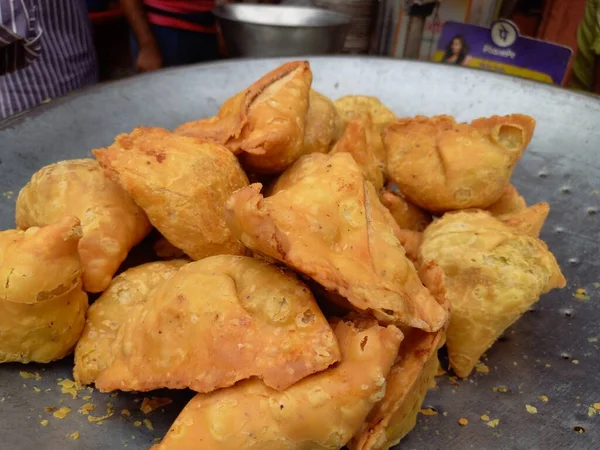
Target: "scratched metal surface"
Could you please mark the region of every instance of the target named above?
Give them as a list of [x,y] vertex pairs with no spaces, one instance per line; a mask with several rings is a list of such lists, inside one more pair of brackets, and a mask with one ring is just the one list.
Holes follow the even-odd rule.
[[[439,411],[435,416],[420,416],[417,427],[398,448],[409,450],[518,449],[600,449],[600,416],[588,407],[600,400],[600,284],[600,217],[600,100],[548,86],[488,73],[425,63],[337,57],[311,59],[317,89],[334,98],[351,93],[377,95],[399,115],[447,113],[463,121],[486,115],[520,112],[534,115],[538,121],[535,138],[516,170],[512,180],[530,203],[545,200],[553,207],[542,235],[558,258],[570,285],[564,290],[547,295],[486,354],[490,374],[478,373],[455,386],[447,377],[440,379],[438,388],[430,392],[425,403]],[[172,128],[185,121],[214,114],[222,101],[279,63],[276,59],[211,64],[166,71],[94,87],[41,107],[21,117],[0,125],[0,227],[13,227],[14,201],[19,189],[36,169],[54,161],[88,155],[90,149],[109,144],[115,135],[141,124]],[[140,396],[121,394],[114,398],[94,392],[92,401],[99,408],[92,415],[105,415],[107,402],[112,403],[116,414],[98,426],[76,411],[86,402],[81,392],[76,400],[60,393],[55,379],[71,377],[71,359],[45,366],[0,365],[0,449],[146,449],[156,437],[163,436],[190,394],[183,391],[176,402],[145,417],[139,411]],[[74,410],[63,420],[54,419],[43,407],[67,405]],[[579,301],[572,296],[576,288],[585,288],[591,300]],[[21,378],[18,371],[40,372],[41,380]],[[494,429],[479,418],[483,414],[500,421]],[[151,419],[154,430],[133,423],[144,418]],[[458,427],[457,420],[462,417],[470,420],[467,427]],[[537,407],[537,415],[526,412],[525,404]],[[80,433],[79,441],[65,437],[76,430]],[[118,414],[123,408],[131,411],[131,417]],[[497,386],[507,386],[508,392],[493,391]],[[45,428],[39,423],[46,418],[49,422]],[[547,404],[538,398],[548,396]]]

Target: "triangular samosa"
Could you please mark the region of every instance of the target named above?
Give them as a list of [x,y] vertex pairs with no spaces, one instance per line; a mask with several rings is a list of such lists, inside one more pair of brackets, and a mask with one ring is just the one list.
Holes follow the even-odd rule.
[[269,388],[259,380],[249,380],[209,394],[197,394],[183,410],[161,443],[154,448],[158,450],[194,450],[200,448],[204,450],[339,450],[358,431],[374,404],[383,397],[386,387],[385,379],[397,354],[402,334],[395,326],[381,327],[373,320],[358,319],[354,321],[334,321],[333,325],[342,355],[341,364],[311,376],[280,392]]
[[293,275],[254,258],[223,255],[211,257],[185,265],[175,274],[152,291],[146,301],[130,312],[130,318],[121,330],[124,334],[114,360],[96,379],[96,386],[100,391],[125,390],[146,391],[161,388],[188,388],[200,392],[209,392],[251,377],[262,379],[266,385],[279,390],[285,389],[308,375],[325,369],[339,360],[339,348],[334,335],[309,289]]
[[485,211],[466,211],[446,214],[428,227],[424,233],[424,239],[420,247],[420,262],[433,261],[446,273],[444,281],[447,298],[451,305],[451,317],[447,335],[447,345],[451,368],[460,377],[467,377],[481,356],[507,328],[519,318],[543,294],[555,288],[565,287],[566,282],[554,257],[542,241],[512,228]]
[[339,153],[331,156],[315,171],[266,199],[260,194],[261,184],[254,184],[233,194],[226,205],[226,220],[233,233],[250,249],[277,259],[312,278],[324,287],[345,297],[357,310],[371,314],[384,323],[402,324],[434,332],[445,323],[447,315],[420,281],[416,271],[395,234],[396,224],[389,212],[380,202],[373,186],[365,180],[350,154]]

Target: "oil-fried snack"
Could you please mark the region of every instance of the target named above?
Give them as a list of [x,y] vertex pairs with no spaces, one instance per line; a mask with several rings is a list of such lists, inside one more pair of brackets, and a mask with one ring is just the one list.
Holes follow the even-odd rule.
[[164,259],[185,258],[185,252],[171,244],[163,235],[154,243],[153,247],[154,253],[160,258]]
[[248,184],[247,178],[234,155],[222,146],[197,139],[174,134],[162,128],[148,128],[140,127],[131,133],[117,136],[114,144],[105,149],[96,149],[93,153],[109,176],[119,183],[146,213],[151,222],[168,241],[194,259],[198,259],[217,254],[243,254],[244,248],[233,236],[223,220],[223,206],[230,194]]
[[280,172],[293,163],[303,152],[306,124],[309,107],[309,94],[312,81],[312,74],[308,62],[299,61],[287,63],[268,73],[244,91],[226,101],[216,117],[195,122],[186,123],[175,130],[175,133],[209,140],[225,146],[235,154],[239,154],[244,167],[252,171],[267,173],[275,173]]
[[172,260],[173,261],[152,262],[132,268],[115,277],[109,286],[103,293],[91,306],[88,311],[85,327],[75,349],[75,363],[73,374],[76,381],[82,384],[92,384],[101,372],[111,365],[118,351],[121,347],[123,335],[120,331],[137,307],[146,303],[150,291],[160,284],[173,276],[188,261],[182,260]]
[[355,119],[348,122],[341,137],[332,149],[331,154],[339,153],[343,152],[351,154],[353,158],[359,167],[365,179],[370,182],[378,192],[383,188],[384,176],[385,153],[380,134],[375,129],[371,117],[368,115],[360,119]]
[[550,210],[549,203],[542,202],[516,212],[499,215],[497,218],[512,228],[524,234],[534,237],[539,237],[544,224],[548,216]]
[[300,157],[294,164],[284,171],[266,191],[264,196],[270,196],[297,183],[301,179],[310,174],[322,166],[329,158],[329,156],[321,153],[312,153]]
[[36,362],[45,363],[62,358],[72,351],[83,329],[88,302],[87,295],[82,289],[82,268],[78,252],[78,244],[83,234],[79,220],[68,215],[57,222],[41,228],[33,227],[25,231],[9,230],[0,232],[0,318],[0,362]]
[[[444,343],[446,329],[442,328],[435,333],[428,333],[414,328],[403,330],[405,337],[401,345],[398,356],[388,375],[385,396],[371,410],[364,426],[348,445],[350,450],[386,450],[395,445],[415,427],[417,416],[429,388],[435,385],[434,379],[439,366],[437,351]],[[424,283],[444,308],[449,309],[449,304],[445,296],[443,273],[434,263],[428,262],[421,267],[419,274]]]
[[447,334],[447,346],[451,367],[459,377],[467,377],[479,358],[494,342],[506,328],[516,321],[541,295],[555,288],[564,287],[566,282],[554,257],[543,242],[508,226],[485,211],[466,211],[446,214],[427,228],[420,249],[420,261],[434,261],[445,273],[446,294],[452,308],[450,323]]
[[440,213],[452,210],[472,208],[485,208],[500,200],[514,168],[532,138],[535,125],[534,119],[528,116],[516,114],[502,117],[497,116],[476,120],[469,124],[457,124],[451,116],[438,116],[430,118],[420,116],[410,119],[402,119],[389,126],[384,133],[384,142],[387,154],[387,170],[390,178],[411,202],[429,211]]
[[413,265],[408,259],[395,234],[397,226],[390,213],[380,202],[373,186],[364,180],[359,168],[348,153],[339,153],[330,156],[319,168],[290,186],[265,199],[260,193],[261,184],[254,184],[233,194],[226,204],[226,220],[233,233],[250,249],[277,259],[312,278],[326,288],[347,298],[356,310],[368,313],[387,324],[404,324],[429,331],[436,331],[446,322],[447,313],[438,304],[421,282]]
[[329,152],[332,146],[339,137],[341,133],[341,121],[337,111],[334,105],[329,98],[311,89],[309,96],[309,104],[304,139],[303,150],[303,154],[318,153],[325,153]]
[[397,118],[393,112],[388,108],[376,97],[353,95],[348,95],[336,100],[334,104],[343,122],[344,128],[350,120],[370,115],[378,133],[381,133],[390,123],[394,122]]
[[145,391],[160,388],[189,388],[204,393],[228,386],[250,377],[260,378],[270,387],[280,390],[285,389],[308,375],[323,370],[340,359],[339,348],[333,332],[318,307],[309,289],[294,276],[266,263],[253,258],[222,255],[187,264],[174,275],[151,292],[146,302],[131,312],[130,319],[125,326],[121,348],[117,350],[115,360],[96,378],[96,387],[103,392],[115,389]]
[[89,292],[101,292],[108,286],[114,274],[127,256],[128,252],[150,232],[151,226],[144,212],[118,184],[104,176],[104,172],[97,162],[92,159],[80,159],[63,161],[46,166],[34,174],[28,184],[21,191],[16,202],[16,224],[21,229],[37,226],[43,227],[60,220],[66,216],[77,216],[80,220],[84,235],[79,242],[79,252],[83,269],[83,288]]
[[522,211],[527,207],[525,199],[520,195],[514,185],[509,183],[506,187],[502,195],[499,200],[485,209],[495,216],[506,214],[509,214]]
[[387,188],[381,195],[381,202],[390,212],[398,225],[401,229],[422,232],[432,220],[431,214],[406,200],[403,196],[391,189]]
[[381,327],[373,320],[359,319],[355,321],[334,321],[333,325],[342,353],[342,360],[339,365],[304,379],[281,393],[271,389],[258,380],[249,380],[209,394],[197,394],[183,410],[161,443],[154,450],[189,450],[198,448],[198,442],[205,450],[240,450],[249,449],[272,450],[338,450],[357,432],[372,407],[385,393],[385,379],[397,355],[402,334],[395,326]]

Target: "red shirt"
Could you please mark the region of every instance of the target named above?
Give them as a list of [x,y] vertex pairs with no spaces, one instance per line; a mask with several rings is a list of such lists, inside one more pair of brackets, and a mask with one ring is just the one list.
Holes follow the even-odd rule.
[[207,33],[212,33],[216,32],[216,28],[214,24],[214,17],[209,13],[215,8],[215,0],[144,0],[144,3],[147,8],[147,17],[149,22],[156,25],[177,28],[192,31]]

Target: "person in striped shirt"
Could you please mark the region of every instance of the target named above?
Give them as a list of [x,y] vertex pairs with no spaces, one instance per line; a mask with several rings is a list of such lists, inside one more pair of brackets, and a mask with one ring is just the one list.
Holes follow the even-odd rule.
[[134,64],[139,73],[158,69],[162,67],[182,65],[216,59],[218,55],[218,46],[215,17],[211,12],[215,6],[215,0],[121,0],[121,6],[128,20],[133,32],[131,45]]
[[6,118],[53,98],[67,94],[70,91],[97,82],[98,72],[95,51],[85,2],[78,0],[0,0],[0,119]]

